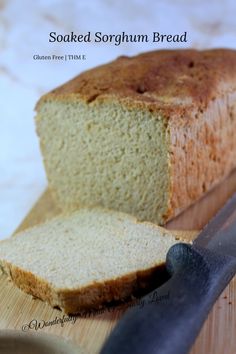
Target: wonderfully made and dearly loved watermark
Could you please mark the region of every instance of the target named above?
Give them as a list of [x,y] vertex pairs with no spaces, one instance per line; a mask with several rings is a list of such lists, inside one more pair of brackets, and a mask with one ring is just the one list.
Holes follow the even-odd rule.
[[[134,300],[126,305],[126,309],[133,308],[137,308],[141,310],[146,306],[147,306],[154,303],[159,303],[168,302],[170,298],[170,292],[163,294],[160,295],[157,291],[154,291],[142,298]],[[108,313],[114,312],[120,309],[124,310],[124,306],[122,304],[122,307],[113,306],[96,310],[88,311],[87,310],[84,314],[85,317],[91,317],[104,314],[105,313],[110,312]]]
[[[63,315],[63,317],[56,316],[53,320],[42,320],[32,319],[29,323],[22,325],[22,331],[26,332],[32,330],[37,331],[46,327],[50,327],[52,326],[59,325],[63,328],[65,323],[75,324],[79,316],[69,316]],[[170,298],[170,294],[169,292],[165,294],[160,295],[157,291],[153,291],[148,295],[143,298],[137,299],[132,302],[127,304],[127,308],[137,308],[141,310],[146,306],[155,303],[167,302]],[[92,317],[106,313],[109,313],[117,311],[120,308],[116,306],[111,306],[113,307],[108,307],[96,310],[87,311],[81,315],[87,317]]]
[[46,327],[50,327],[52,326],[59,325],[64,328],[64,324],[67,323],[75,324],[77,320],[78,317],[74,316],[68,316],[64,315],[61,318],[56,316],[53,320],[45,321],[47,320],[42,320],[32,319],[28,324],[24,324],[22,327],[22,331],[26,332],[31,330],[35,330],[36,331],[42,329]]

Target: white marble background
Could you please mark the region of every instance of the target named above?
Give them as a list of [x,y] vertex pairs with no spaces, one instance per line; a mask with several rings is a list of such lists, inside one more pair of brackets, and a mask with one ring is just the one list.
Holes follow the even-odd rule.
[[[198,48],[217,47],[236,47],[236,0],[213,1],[200,0],[128,0],[124,1],[108,0],[78,0],[0,0],[0,239],[9,236],[17,226],[46,187],[46,178],[44,172],[33,120],[35,103],[42,94],[67,80],[82,71],[98,64],[106,62],[122,54],[129,55],[148,50],[168,46],[149,43],[137,44],[125,44],[118,46],[106,44],[56,44],[48,42],[48,34],[52,31],[59,33],[67,33],[71,31],[78,33],[101,31],[105,33],[119,33],[123,31],[130,33],[150,33],[157,31],[168,34],[181,33],[186,30],[188,34],[188,42],[185,46]],[[69,62],[33,61],[32,55],[71,54],[84,53],[88,60],[81,62],[73,61]]]

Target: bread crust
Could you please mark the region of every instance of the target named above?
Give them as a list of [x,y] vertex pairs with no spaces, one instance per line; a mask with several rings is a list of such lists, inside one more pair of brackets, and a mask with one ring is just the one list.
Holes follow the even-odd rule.
[[[170,120],[170,136],[171,142],[170,147],[172,187],[169,214],[168,219],[177,215],[183,210],[201,197],[218,183],[222,181],[236,166],[236,141],[235,137],[236,129],[236,91],[232,92],[222,92],[221,98],[217,100],[212,100],[205,111],[195,110],[188,113],[192,118],[187,126],[180,127],[175,119]],[[200,124],[195,124],[197,119]]]
[[228,49],[198,50],[187,49],[185,50],[164,50],[145,53],[130,58],[123,56],[112,62],[87,71],[45,95],[37,103],[36,110],[40,109],[44,102],[50,101],[71,102],[82,100],[89,105],[107,103],[115,101],[129,109],[135,109],[153,112],[154,116],[163,118],[166,123],[167,134],[169,138],[169,164],[170,178],[169,203],[163,219],[165,223],[178,214],[212,188],[226,176],[236,167],[236,140],[234,136],[236,131],[236,51]]
[[52,307],[59,308],[67,314],[73,314],[86,313],[88,311],[99,309],[110,303],[122,302],[144,294],[154,289],[162,284],[166,276],[166,271],[163,263],[158,264],[148,269],[130,273],[115,279],[107,280],[103,282],[96,282],[78,289],[58,289],[54,287],[46,281],[30,272],[16,266],[6,261],[2,261],[1,266],[4,272],[15,285],[25,292],[50,304]]
[[[76,101],[76,99],[83,99],[88,103],[95,101],[102,101],[108,98],[124,99],[127,105],[134,108],[148,108],[154,111],[166,113],[166,119],[172,118],[168,113],[187,113],[190,107],[196,107],[199,109],[206,109],[209,102],[217,96],[219,84],[225,82],[227,87],[230,81],[236,87],[236,51],[228,49],[218,49],[198,51],[198,50],[187,49],[185,50],[164,50],[148,52],[132,57],[122,56],[110,63],[94,68],[82,73],[73,79],[43,96],[36,105],[36,111],[45,100]],[[188,119],[188,116],[182,119]]]

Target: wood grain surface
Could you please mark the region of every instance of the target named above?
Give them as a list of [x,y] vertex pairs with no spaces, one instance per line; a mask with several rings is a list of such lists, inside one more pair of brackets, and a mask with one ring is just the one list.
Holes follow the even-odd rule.
[[[46,332],[69,338],[83,349],[87,353],[91,354],[98,353],[104,341],[117,321],[127,308],[127,304],[108,310],[103,310],[99,313],[91,314],[90,312],[82,317],[70,317],[66,316],[60,311],[52,308],[47,304],[24,293],[15,287],[8,281],[4,275],[0,275],[0,280],[1,284],[0,289],[0,329],[14,329],[25,330],[33,333],[38,332]],[[218,299],[214,306],[197,339],[195,344],[192,349],[191,354],[236,354],[236,279],[234,278]],[[189,239],[193,239],[198,233],[194,230],[202,228],[236,189],[236,171],[234,171],[222,184],[218,186],[200,201],[173,220],[165,226],[169,229],[177,229],[182,230],[175,233]],[[47,190],[21,224],[17,231],[30,227],[51,218],[60,213],[52,199],[49,191]],[[36,329],[40,322],[42,328]]]

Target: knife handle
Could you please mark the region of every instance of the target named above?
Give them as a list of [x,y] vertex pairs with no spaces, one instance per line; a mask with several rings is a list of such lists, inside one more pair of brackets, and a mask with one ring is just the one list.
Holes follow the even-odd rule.
[[236,272],[236,258],[229,256],[220,255],[206,249],[185,244],[180,243],[171,247],[167,255],[166,264],[167,270],[172,276],[164,285],[148,294],[139,301],[140,305],[128,310],[113,331],[100,352],[102,354],[181,354],[188,353],[202,325],[215,301]]

